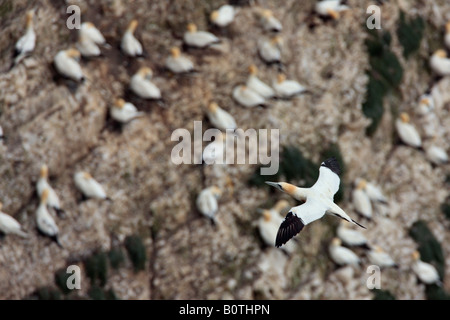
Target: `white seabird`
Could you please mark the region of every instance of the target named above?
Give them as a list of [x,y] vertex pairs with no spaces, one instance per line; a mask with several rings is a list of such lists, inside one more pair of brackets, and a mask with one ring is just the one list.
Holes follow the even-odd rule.
[[286,76],[283,74],[278,74],[277,79],[273,82],[272,86],[274,90],[277,97],[280,98],[286,99],[290,98],[295,95],[300,94],[305,91],[306,91],[306,88],[296,81],[294,80],[286,80]]
[[26,30],[23,36],[20,37],[15,46],[15,55],[16,57],[14,63],[15,64],[19,63],[25,56],[33,51],[35,47],[36,41],[36,34],[33,27],[33,20],[34,12],[35,11],[31,10],[26,13]]
[[423,116],[429,113],[434,110],[434,100],[431,94],[424,94],[419,98],[419,102],[417,108],[417,113],[422,116]]
[[348,265],[358,266],[360,262],[360,258],[351,250],[345,247],[341,246],[342,242],[339,238],[333,238],[329,246],[329,253],[332,260],[337,264],[341,266]]
[[141,98],[146,99],[161,99],[161,92],[159,88],[150,80],[153,74],[151,69],[147,67],[141,67],[132,77],[130,81],[130,90]]
[[425,152],[427,159],[436,165],[439,165],[447,163],[449,159],[447,153],[445,149],[435,144],[430,144],[432,145],[428,145],[425,149]]
[[215,225],[216,221],[216,214],[218,210],[218,199],[222,193],[220,189],[216,186],[212,186],[205,189],[201,191],[197,197],[196,202],[197,209],[205,216],[209,218]]
[[280,21],[276,18],[274,16],[272,11],[268,9],[263,9],[260,14],[261,18],[260,20],[264,30],[269,31],[278,32],[282,30],[282,25]]
[[29,236],[23,231],[19,222],[11,216],[3,212],[2,211],[3,204],[0,201],[0,232],[4,233],[5,234],[14,234],[25,238]]
[[79,191],[81,191],[83,195],[87,198],[91,198],[111,200],[107,195],[104,189],[88,172],[84,171],[79,171],[74,174],[74,178],[75,184]]
[[232,96],[236,102],[245,107],[254,107],[265,104],[265,98],[260,95],[256,92],[244,85],[238,85],[233,89]]
[[351,228],[351,224],[345,220],[341,220],[341,222],[338,227],[337,230],[337,235],[344,245],[350,246],[369,248],[368,241],[365,235],[359,231]]
[[447,56],[446,51],[442,49],[439,49],[433,53],[430,59],[430,65],[431,69],[438,75],[441,76],[446,76],[450,75],[450,60]]
[[280,36],[276,36],[270,39],[263,39],[258,41],[258,52],[260,56],[263,60],[264,61],[269,64],[274,63],[280,63],[281,61],[281,49],[283,42],[281,37]]
[[212,125],[218,129],[225,131],[228,129],[236,130],[237,126],[236,122],[232,115],[220,107],[219,107],[217,103],[213,102],[211,102],[208,106],[206,111],[208,118]]
[[234,7],[230,5],[222,5],[219,9],[212,11],[210,15],[210,21],[214,24],[220,27],[225,27],[229,25],[234,19],[235,13]]
[[55,210],[59,217],[64,215],[64,211],[61,207],[59,198],[54,190],[50,185],[48,181],[48,168],[46,164],[43,164],[40,169],[40,177],[37,182],[36,188],[39,198],[41,198],[44,190],[48,190],[47,203],[48,206]]
[[199,48],[203,48],[219,42],[220,42],[220,39],[218,38],[213,34],[209,32],[205,31],[198,31],[196,25],[192,23],[188,23],[187,30],[184,34],[183,38],[186,45]]
[[76,47],[83,57],[87,58],[92,57],[96,57],[101,55],[101,51],[97,44],[85,35],[84,34],[80,34],[78,38],[78,40],[76,44]]
[[63,50],[59,51],[54,58],[54,65],[57,72],[61,75],[67,78],[80,82],[84,80],[84,75],[81,67],[77,60],[80,58],[80,53],[78,50],[71,48],[72,49]]
[[47,189],[42,192],[40,203],[36,212],[36,221],[38,229],[43,235],[50,237],[54,241],[62,248],[61,242],[60,244],[58,237],[59,233],[59,229],[50,213],[47,208],[47,200],[49,193]]
[[369,197],[365,190],[367,183],[365,179],[360,179],[356,181],[356,187],[352,191],[352,201],[355,211],[365,217],[371,220],[373,211],[371,202]]
[[246,85],[246,86],[260,95],[264,98],[267,99],[271,98],[275,96],[275,91],[268,85],[259,79],[257,76],[258,68],[253,64],[249,66],[249,72],[250,74],[247,80]]
[[391,267],[398,268],[397,264],[388,253],[385,252],[381,247],[377,246],[375,246],[375,248],[366,253],[371,264],[376,265],[381,268],[387,268]]
[[281,246],[301,231],[305,225],[321,218],[327,213],[338,217],[364,228],[366,228],[348,216],[338,205],[333,202],[334,194],[338,191],[340,182],[339,176],[340,172],[339,164],[335,158],[330,158],[322,162],[319,171],[319,177],[315,184],[309,188],[300,188],[290,184],[282,182],[265,182],[268,184],[275,187],[280,190],[287,193],[296,199],[302,201],[307,200],[304,204],[291,208],[281,224],[277,235],[276,244],[277,247]]
[[123,36],[121,42],[121,48],[123,52],[127,55],[132,57],[141,56],[143,55],[143,49],[141,44],[138,39],[135,38],[134,33],[138,25],[138,21],[134,18],[130,23]]
[[171,72],[176,73],[186,73],[194,70],[194,65],[192,61],[187,57],[181,54],[180,49],[177,47],[172,47],[170,51],[171,55],[166,59],[165,64],[166,68],[170,70]]
[[92,22],[83,22],[80,27],[78,33],[80,37],[83,36],[87,37],[90,40],[96,44],[101,45],[105,45],[106,41],[103,35],[102,34],[95,26]]
[[358,178],[355,181],[357,185],[361,183],[361,184],[364,188],[364,190],[367,195],[371,201],[376,202],[380,202],[386,204],[388,202],[387,198],[383,193],[379,186],[375,185],[375,184],[368,181],[367,180]]
[[138,117],[145,115],[145,113],[143,112],[138,111],[135,105],[120,98],[121,99],[116,99],[113,106],[111,106],[110,110],[110,114],[113,119],[121,123],[126,123]]
[[341,4],[341,0],[323,0],[315,3],[315,10],[319,15],[332,17],[334,19],[339,19],[341,10],[342,11],[348,10],[350,9],[347,5],[343,5]]
[[420,136],[414,125],[410,123],[410,116],[404,112],[400,114],[399,118],[396,119],[395,124],[396,130],[400,138],[405,144],[413,147],[418,148],[422,146],[422,141]]
[[442,283],[436,268],[431,264],[420,260],[420,254],[418,251],[414,251],[412,255],[413,256],[413,260],[412,271],[416,274],[420,281],[426,284],[434,284],[441,285]]

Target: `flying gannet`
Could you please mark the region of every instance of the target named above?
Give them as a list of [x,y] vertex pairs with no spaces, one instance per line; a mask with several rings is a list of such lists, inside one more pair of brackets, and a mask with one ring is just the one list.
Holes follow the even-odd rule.
[[19,222],[11,216],[3,212],[2,211],[3,204],[0,201],[0,232],[4,233],[5,234],[13,234],[18,235],[25,238],[29,236],[21,229],[21,226]]
[[48,168],[46,164],[43,164],[40,169],[40,177],[37,182],[36,187],[39,198],[41,198],[44,190],[48,190],[47,205],[51,208],[55,210],[58,216],[64,216],[65,212],[61,207],[59,198],[54,190],[50,185],[48,181]]
[[241,105],[248,108],[253,107],[260,106],[265,104],[265,98],[260,95],[256,92],[245,85],[238,85],[233,89],[232,96],[236,102],[237,102]]
[[442,285],[439,275],[436,268],[431,264],[420,260],[420,254],[417,250],[412,253],[413,259],[412,271],[416,274],[420,281],[426,284],[433,284]]
[[410,122],[410,118],[408,114],[403,111],[397,119],[396,118],[395,124],[396,130],[402,142],[403,142],[407,145],[417,148],[422,147],[422,141],[420,136],[414,125]]
[[340,239],[338,238],[333,238],[329,246],[329,253],[332,260],[337,264],[341,266],[348,265],[358,266],[360,263],[360,258],[351,250],[341,245],[342,243]]
[[145,113],[143,112],[138,111],[135,105],[120,98],[121,99],[116,99],[113,106],[111,106],[110,110],[110,114],[113,119],[121,123],[126,123],[138,117],[145,115]]
[[193,23],[188,23],[187,30],[184,34],[183,38],[186,45],[199,48],[203,48],[219,42],[221,40],[213,34],[209,32],[205,31],[198,31],[197,26]]
[[59,51],[54,58],[54,65],[57,72],[61,75],[67,78],[80,82],[84,81],[84,75],[81,67],[77,60],[80,58],[80,53],[78,50],[71,48],[72,49],[63,50]]
[[111,200],[107,195],[104,189],[88,172],[84,171],[79,171],[74,174],[74,179],[76,187],[79,189],[86,198],[91,198]]
[[225,131],[228,129],[236,130],[237,126],[236,122],[232,115],[220,107],[219,107],[217,103],[213,102],[211,102],[208,106],[206,111],[208,118],[212,125],[218,129]]
[[339,19],[340,15],[340,12],[343,11],[350,9],[347,5],[343,5],[341,4],[341,0],[323,0],[315,3],[315,10],[319,15],[332,17],[334,19]]
[[277,79],[273,82],[272,86],[274,90],[277,97],[280,98],[284,99],[288,99],[294,96],[295,95],[300,94],[305,91],[306,91],[306,88],[296,81],[294,80],[287,80],[285,75],[283,74],[278,74]]
[[441,76],[446,76],[450,75],[450,60],[447,56],[446,51],[442,49],[439,49],[433,53],[430,59],[430,65],[431,69],[438,75]]
[[161,99],[161,91],[151,80],[153,73],[151,69],[147,67],[141,67],[132,77],[130,81],[130,87],[131,91],[141,98],[146,99]]
[[171,72],[176,73],[185,73],[190,72],[194,70],[194,65],[192,61],[187,57],[181,54],[180,49],[177,47],[172,47],[170,51],[171,55],[166,59],[165,64],[166,68],[170,70]]
[[38,230],[44,235],[49,237],[58,244],[61,248],[62,246],[58,238],[59,233],[59,229],[50,213],[47,208],[47,201],[49,193],[47,189],[42,192],[41,200],[40,198],[40,203],[36,212],[36,221]]
[[123,52],[127,55],[132,57],[141,56],[143,55],[143,49],[141,44],[138,39],[134,36],[134,33],[138,25],[138,21],[134,18],[130,23],[123,36],[121,42],[121,48]]
[[216,225],[216,214],[218,210],[218,198],[221,196],[222,192],[217,186],[212,186],[202,190],[197,197],[196,201],[196,205],[198,209],[202,214],[210,219]]
[[214,24],[220,27],[225,27],[229,25],[233,20],[235,15],[235,11],[233,6],[229,5],[222,5],[219,9],[212,11],[210,15],[210,21]]
[[261,11],[260,16],[260,20],[264,30],[269,31],[278,32],[282,30],[282,25],[280,21],[276,18],[274,16],[272,11],[267,9],[265,9]]
[[248,69],[250,73],[246,83],[246,86],[260,95],[264,98],[267,99],[271,98],[275,96],[275,91],[268,85],[259,79],[257,76],[258,69],[257,68],[253,63],[252,65],[250,65]]
[[338,191],[340,182],[339,173],[340,175],[340,168],[336,158],[330,158],[322,162],[319,171],[319,177],[315,184],[309,188],[302,188],[283,182],[265,182],[268,184],[290,195],[296,199],[302,201],[307,200],[304,204],[291,208],[281,224],[277,235],[276,246],[278,247],[284,244],[302,230],[304,226],[323,217],[327,213],[338,217],[364,228],[366,228],[348,216],[338,205],[333,202],[334,194]]
[[33,28],[33,20],[34,12],[35,11],[31,10],[26,12],[26,29],[25,34],[21,37],[19,39],[16,43],[15,48],[15,54],[14,52],[15,57],[14,64],[19,63],[25,56],[29,54],[34,50],[36,42],[36,36],[35,32]]

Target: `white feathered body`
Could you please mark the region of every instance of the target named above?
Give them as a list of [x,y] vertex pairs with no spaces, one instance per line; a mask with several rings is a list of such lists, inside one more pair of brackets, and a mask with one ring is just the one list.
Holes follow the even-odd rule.
[[264,98],[267,99],[271,98],[275,95],[275,91],[268,85],[262,81],[255,75],[250,75],[247,80],[246,84],[247,88],[248,88],[254,91]]
[[63,51],[58,52],[54,59],[54,64],[57,71],[62,75],[73,80],[77,81],[81,81],[84,77],[82,69],[80,65],[76,60],[72,58],[67,55],[66,51],[62,50]]
[[0,213],[0,231],[6,234],[13,234],[18,235],[22,237],[27,237],[27,234],[23,231],[22,231],[20,223],[11,216],[5,213],[1,212]]
[[113,119],[121,123],[126,123],[136,118],[144,115],[146,113],[142,112],[139,112],[135,106],[131,103],[127,102],[122,106],[124,107],[120,108],[116,106],[112,106],[110,110],[111,116]]
[[422,141],[420,136],[418,132],[414,126],[410,123],[407,123],[400,120],[402,119],[396,119],[395,124],[397,132],[401,140],[406,144],[413,147],[419,147],[422,145]]
[[219,38],[218,38],[213,34],[209,32],[205,31],[197,31],[193,32],[187,31],[184,35],[184,42],[189,46],[201,48],[209,46],[215,43],[219,42]]
[[74,175],[74,179],[76,187],[88,198],[106,199],[107,197],[106,193],[104,189],[96,180],[91,177],[92,178],[86,178],[84,173],[83,172],[79,172]]
[[245,107],[254,107],[260,105],[264,105],[265,101],[264,97],[263,97],[256,92],[249,88],[245,88],[242,86],[238,86],[233,89],[232,95],[235,100],[240,104]]
[[149,80],[145,79],[141,75],[137,73],[137,74],[133,75],[130,81],[130,88],[135,94],[144,99],[160,99],[161,97],[161,92],[159,88]]

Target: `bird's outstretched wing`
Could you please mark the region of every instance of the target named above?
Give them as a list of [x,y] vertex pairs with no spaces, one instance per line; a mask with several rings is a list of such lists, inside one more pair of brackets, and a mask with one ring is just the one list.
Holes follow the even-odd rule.
[[297,234],[303,229],[304,225],[301,219],[295,214],[289,211],[285,218],[282,222],[278,230],[276,238],[275,246],[280,247]]
[[321,165],[319,171],[319,177],[315,184],[311,188],[318,192],[323,194],[333,202],[334,194],[339,190],[340,180],[339,176],[340,172],[340,167],[338,162],[335,157],[325,160]]

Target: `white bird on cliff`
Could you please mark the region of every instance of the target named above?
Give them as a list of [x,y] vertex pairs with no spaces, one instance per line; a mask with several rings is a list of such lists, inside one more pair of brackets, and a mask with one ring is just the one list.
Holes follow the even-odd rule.
[[220,107],[215,102],[211,102],[208,106],[206,112],[209,120],[214,127],[221,130],[225,131],[228,129],[236,130],[237,126],[236,122],[232,115]]
[[248,69],[250,74],[247,80],[246,85],[248,88],[254,91],[260,95],[264,98],[267,99],[271,98],[275,96],[275,91],[268,85],[259,79],[257,76],[258,69],[257,68],[253,63],[252,65],[250,65]]
[[142,56],[143,54],[143,50],[142,45],[139,41],[134,35],[134,33],[138,25],[138,21],[135,19],[133,19],[128,26],[121,40],[121,48],[123,52],[127,55],[131,57]]
[[332,17],[334,19],[339,19],[341,10],[342,11],[348,10],[351,8],[346,5],[342,5],[340,0],[323,0],[315,3],[315,10],[319,15],[324,16]]
[[427,159],[436,165],[439,165],[447,163],[449,159],[447,153],[445,149],[435,144],[430,144],[432,145],[428,145],[425,149],[425,152]]
[[405,144],[413,147],[418,148],[422,146],[422,141],[420,136],[417,130],[414,125],[410,122],[410,118],[408,114],[403,111],[397,119],[396,118],[395,124],[396,130],[400,138]]
[[113,106],[111,106],[110,110],[110,114],[113,119],[121,123],[126,123],[138,117],[145,115],[145,113],[143,112],[138,111],[135,105],[120,98],[121,99],[116,99]]
[[412,269],[421,282],[428,284],[433,284],[442,285],[437,269],[431,264],[420,260],[420,254],[417,250],[412,253],[413,259]]
[[198,195],[196,199],[196,205],[198,210],[205,216],[210,219],[216,225],[216,214],[218,210],[218,198],[220,198],[222,191],[216,186],[212,186],[202,190]]
[[92,57],[96,57],[101,55],[101,51],[100,49],[95,42],[94,42],[84,34],[80,34],[78,38],[78,40],[76,44],[76,47],[83,57],[87,58]]
[[67,78],[71,79],[75,81],[82,82],[85,78],[81,67],[77,60],[80,58],[80,53],[77,49],[69,48],[71,49],[63,50],[59,51],[54,58],[54,65],[57,72],[61,75]]
[[48,206],[55,210],[59,217],[64,215],[64,211],[61,207],[59,198],[54,190],[50,185],[48,181],[48,166],[45,164],[43,164],[40,169],[40,177],[37,182],[36,187],[39,198],[41,198],[44,190],[48,190],[47,203]]
[[36,34],[33,27],[33,20],[34,12],[35,11],[31,10],[26,12],[26,30],[23,36],[20,37],[15,46],[15,59],[14,64],[19,63],[25,56],[29,54],[34,50],[36,42]]
[[340,172],[339,162],[334,158],[330,158],[322,162],[319,171],[319,176],[315,184],[309,188],[302,188],[283,182],[265,182],[268,184],[290,195],[296,199],[302,201],[307,200],[304,204],[291,208],[281,224],[277,235],[276,246],[278,247],[284,244],[302,230],[304,226],[323,217],[327,213],[338,217],[364,228],[366,228],[348,216],[338,205],[333,202],[334,194],[338,191],[340,182],[339,176]]
[[285,75],[283,74],[278,74],[277,78],[274,82],[273,80],[272,86],[274,90],[277,97],[279,98],[288,99],[305,91],[306,91],[306,88],[296,81],[294,80],[287,80]]
[[359,179],[355,181],[356,187],[352,191],[352,201],[355,211],[366,218],[371,219],[373,211],[371,202],[369,197],[365,190],[367,183],[367,181],[363,179]]
[[213,34],[209,32],[205,31],[198,31],[197,26],[193,23],[188,23],[187,30],[184,34],[183,38],[186,45],[199,48],[203,48],[219,42],[221,40]]
[[283,42],[282,38],[280,36],[276,36],[269,39],[265,39],[259,40],[257,45],[258,49],[258,52],[260,56],[265,62],[269,64],[274,63],[281,63],[281,50]]
[[357,178],[355,181],[356,185],[360,184],[362,185],[365,192],[371,201],[376,202],[387,204],[388,200],[386,196],[382,192],[381,188],[373,183],[366,180],[365,179]]
[[368,244],[368,240],[365,235],[358,230],[351,228],[351,224],[345,220],[341,220],[341,222],[338,227],[337,230],[337,235],[345,245],[350,246],[369,248],[370,247]]
[[42,193],[39,206],[36,212],[36,221],[38,230],[44,235],[49,237],[58,244],[61,248],[62,246],[58,238],[59,234],[59,229],[50,213],[47,208],[47,201],[49,192],[46,188]]
[[233,89],[232,96],[236,102],[237,102],[241,105],[249,108],[258,106],[266,104],[265,103],[265,98],[260,95],[256,92],[245,85],[238,85]]
[[159,88],[150,80],[152,77],[153,73],[151,69],[147,67],[141,67],[132,77],[130,81],[130,87],[131,91],[141,98],[146,99],[161,99],[161,92]]
[[111,200],[107,195],[104,189],[101,184],[94,179],[91,174],[85,171],[79,171],[74,174],[74,178],[75,184],[79,191],[81,191],[83,195],[87,198],[91,198]]
[[268,9],[263,9],[260,13],[260,20],[264,30],[269,31],[278,32],[282,30],[282,25],[280,21],[275,17],[274,16],[272,11]]
[[5,234],[14,234],[25,238],[29,236],[23,231],[19,222],[11,216],[3,212],[2,211],[3,204],[0,201],[0,232],[4,233]]
[[388,253],[387,253],[379,246],[375,246],[375,248],[366,253],[371,264],[376,265],[381,268],[387,268],[391,267],[398,268],[397,264]]
[[84,36],[96,44],[101,45],[105,45],[106,41],[103,35],[102,34],[95,26],[92,22],[83,22],[80,27],[80,28],[78,32],[79,36]]
[[210,21],[214,24],[220,27],[225,27],[229,25],[234,19],[235,13],[234,7],[230,5],[222,5],[219,9],[212,11],[210,15]]
[[417,108],[417,113],[422,116],[426,115],[432,111],[434,110],[434,100],[431,94],[422,94],[424,95],[420,96],[419,101]]
[[170,70],[171,72],[176,73],[186,73],[194,70],[194,65],[192,61],[187,57],[181,54],[180,49],[177,47],[172,47],[170,51],[171,55],[166,59],[165,64],[166,68]]
[[447,56],[446,51],[443,49],[439,49],[433,53],[430,59],[430,66],[431,68],[437,75],[442,76],[446,76],[450,75],[450,60]]
[[342,243],[339,238],[333,238],[328,248],[331,259],[337,264],[341,266],[348,265],[358,266],[360,263],[360,258],[351,250],[341,245]]

